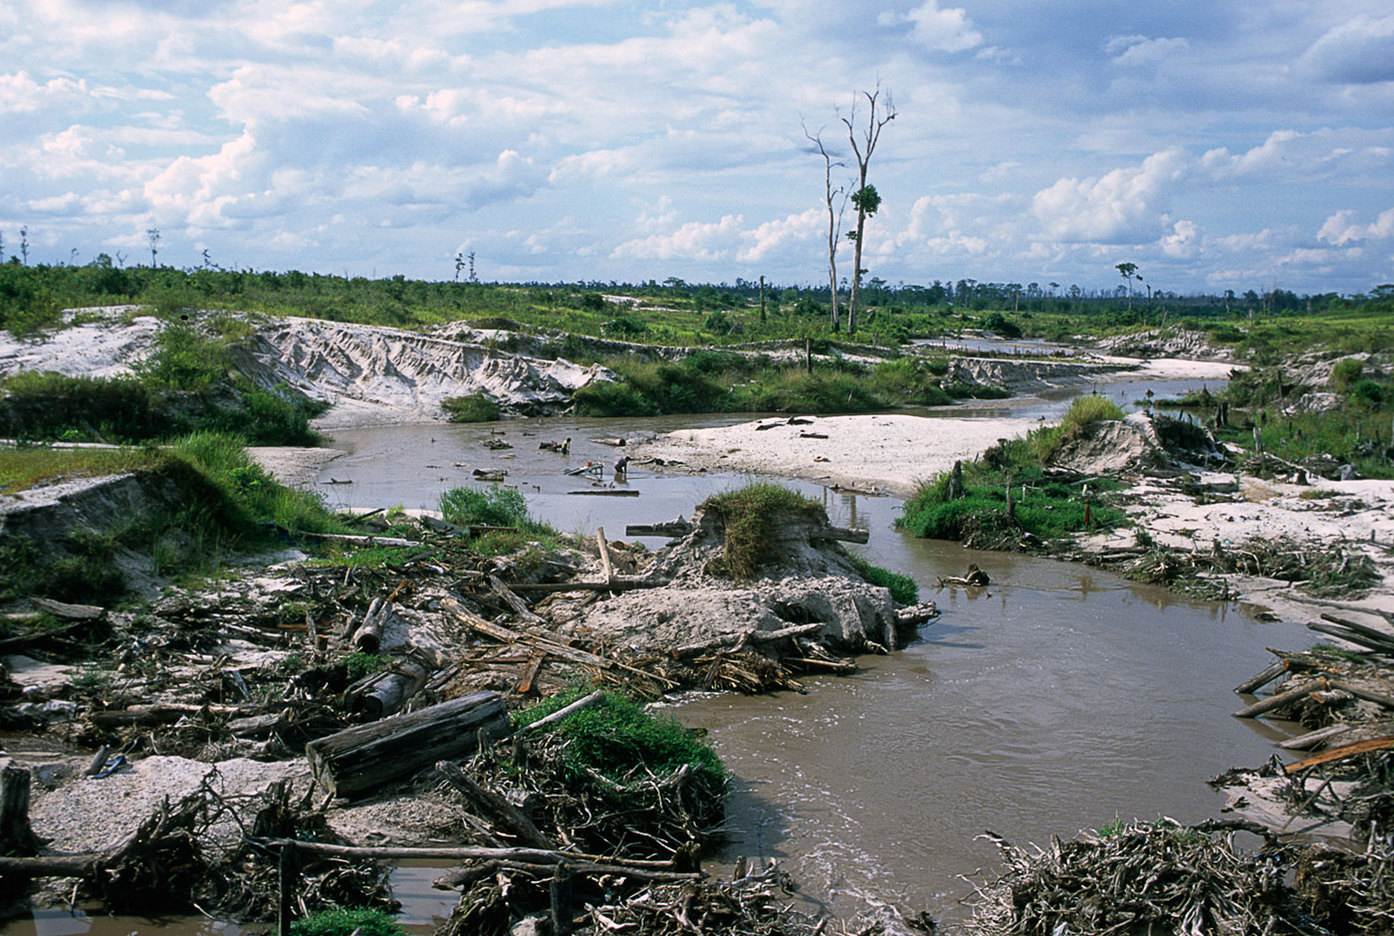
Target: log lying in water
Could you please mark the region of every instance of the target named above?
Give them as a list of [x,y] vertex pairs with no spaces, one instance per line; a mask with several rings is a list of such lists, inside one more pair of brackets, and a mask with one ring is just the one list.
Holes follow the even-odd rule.
[[[625,527],[626,536],[666,536],[672,538],[684,537],[694,529],[694,524],[682,518],[657,524],[630,524]],[[812,538],[817,539],[865,544],[869,541],[869,531],[864,529],[846,528],[827,526],[817,532]]]
[[351,798],[413,774],[442,760],[459,760],[472,754],[481,733],[487,738],[500,738],[509,733],[509,721],[503,700],[496,692],[481,691],[404,715],[398,715],[311,741],[305,747],[314,780],[331,795]]

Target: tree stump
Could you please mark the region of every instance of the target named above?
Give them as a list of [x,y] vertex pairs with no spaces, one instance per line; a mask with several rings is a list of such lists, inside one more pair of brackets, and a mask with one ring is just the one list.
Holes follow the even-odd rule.
[[29,769],[8,765],[0,773],[0,855],[25,857],[37,854],[40,842],[32,830],[29,820],[29,811],[31,776]]

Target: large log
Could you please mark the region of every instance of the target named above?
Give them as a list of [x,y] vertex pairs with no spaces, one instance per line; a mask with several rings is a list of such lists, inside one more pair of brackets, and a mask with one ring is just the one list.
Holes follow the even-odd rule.
[[442,760],[462,760],[474,752],[479,735],[492,739],[509,734],[509,722],[503,699],[496,693],[484,690],[417,711],[352,728],[307,743],[306,752],[314,779],[331,795],[351,798],[412,775]]

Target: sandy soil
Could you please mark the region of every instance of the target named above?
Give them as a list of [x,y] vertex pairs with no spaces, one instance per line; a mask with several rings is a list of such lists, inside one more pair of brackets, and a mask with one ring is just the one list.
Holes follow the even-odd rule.
[[912,495],[920,482],[952,467],[954,460],[971,460],[1000,439],[1021,436],[1039,424],[1035,419],[928,417],[898,414],[798,418],[808,424],[791,425],[784,419],[764,419],[722,428],[681,430],[635,446],[629,451],[633,459],[656,458],[682,463],[677,468],[689,471],[713,470],[770,474],[862,489],[877,487],[904,498]]
[[247,454],[262,468],[283,484],[294,487],[310,485],[324,465],[346,454],[343,450],[328,448],[311,448],[280,446],[247,447]]

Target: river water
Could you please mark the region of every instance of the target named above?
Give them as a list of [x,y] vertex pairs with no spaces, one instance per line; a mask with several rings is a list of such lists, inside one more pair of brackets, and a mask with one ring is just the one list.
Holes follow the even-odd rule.
[[[875,563],[912,576],[943,613],[910,647],[893,655],[860,657],[857,676],[808,679],[808,692],[759,697],[705,696],[678,700],[667,707],[685,724],[706,729],[734,778],[721,861],[777,858],[801,885],[805,899],[844,917],[882,913],[887,906],[928,913],[950,926],[968,915],[960,902],[972,889],[961,877],[996,866],[996,848],[976,837],[988,829],[1022,845],[1123,819],[1168,816],[1187,822],[1215,815],[1223,800],[1204,781],[1232,766],[1261,764],[1283,732],[1273,725],[1229,717],[1239,704],[1230,688],[1268,663],[1265,646],[1301,646],[1308,636],[1298,625],[1262,623],[1238,605],[1191,601],[1081,566],[1008,554],[971,552],[955,544],[912,539],[892,529],[900,501],[835,492],[804,482],[783,482],[823,501],[834,524],[866,526],[871,540],[858,550]],[[470,482],[473,468],[505,469],[523,492],[533,515],[565,532],[588,533],[602,525],[611,539],[624,538],[624,525],[673,519],[717,491],[749,482],[747,475],[665,475],[637,467],[617,488],[640,492],[636,497],[591,496],[589,483],[562,472],[592,462],[611,464],[617,451],[592,439],[744,421],[738,418],[617,420],[555,418],[466,426],[401,426],[337,431],[332,443],[348,453],[323,469],[317,485],[333,506],[436,508],[441,491]],[[426,925],[449,907],[426,886],[433,871],[416,869],[400,876],[411,922]],[[1059,415],[1064,400],[1029,397],[944,415]],[[53,914],[4,929],[6,936],[87,933],[91,921]],[[962,574],[970,561],[987,571],[995,583],[981,592],[935,587],[938,577]],[[1183,394],[1190,383],[1151,383],[1158,396]],[[1122,383],[1102,387],[1122,402],[1142,391]],[[568,456],[539,449],[541,442],[572,438]],[[505,438],[514,448],[491,452],[483,443]],[[120,933],[156,929],[127,920]]]

